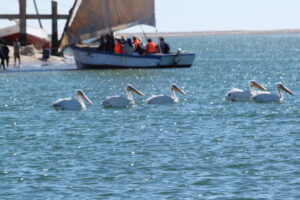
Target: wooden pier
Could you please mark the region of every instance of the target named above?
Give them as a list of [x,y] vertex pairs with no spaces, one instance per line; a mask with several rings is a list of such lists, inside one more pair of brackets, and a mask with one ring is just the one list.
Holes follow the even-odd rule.
[[60,19],[67,19],[69,15],[62,14],[58,14],[57,11],[57,2],[52,0],[51,5],[52,3],[52,13],[50,14],[27,14],[26,10],[27,0],[19,0],[19,14],[0,14],[0,19],[6,19],[10,20],[15,19],[19,19],[20,21],[20,40],[21,44],[25,44],[26,42],[26,20],[29,19],[48,19],[52,20],[52,36],[51,41],[52,45],[52,54],[57,55],[58,53],[58,47],[59,43],[58,38],[58,25],[57,21]]

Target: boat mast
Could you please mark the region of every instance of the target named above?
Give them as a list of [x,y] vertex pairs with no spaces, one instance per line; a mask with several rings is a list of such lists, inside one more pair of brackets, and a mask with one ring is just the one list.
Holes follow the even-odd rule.
[[107,14],[108,18],[107,17],[108,21],[109,32],[112,36],[113,33],[111,25],[110,16],[111,18],[110,13],[109,7],[108,0],[105,0],[105,4],[108,15]]

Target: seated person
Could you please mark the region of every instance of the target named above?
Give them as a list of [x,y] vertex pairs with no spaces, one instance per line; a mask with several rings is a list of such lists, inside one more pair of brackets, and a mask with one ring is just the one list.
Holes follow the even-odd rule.
[[135,47],[135,52],[136,52],[140,55],[144,54],[145,52],[144,46],[142,42],[142,40],[139,36],[138,38],[134,37],[133,38],[134,43],[133,41],[133,43]]
[[124,53],[124,49],[121,39],[116,39],[116,42],[114,46],[114,53],[119,54],[120,54]]
[[124,45],[124,53],[127,54],[133,54],[133,53],[135,50],[135,48],[133,44],[132,43],[132,42],[130,38],[128,38]]
[[145,49],[146,53],[156,53],[157,52],[156,49],[156,44],[151,40],[153,39],[149,38],[147,40],[147,45],[146,43]]

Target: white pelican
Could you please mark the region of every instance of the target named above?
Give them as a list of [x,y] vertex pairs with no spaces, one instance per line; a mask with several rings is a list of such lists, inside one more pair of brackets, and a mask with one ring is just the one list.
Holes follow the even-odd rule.
[[[227,91],[226,99],[230,101],[250,101],[252,96],[257,94],[261,92],[261,91],[259,92],[254,90],[253,87],[255,87],[264,91],[268,90],[267,89],[256,82],[257,81],[251,80],[248,84],[249,90],[245,90],[245,91],[240,89],[234,88],[228,92]],[[263,93],[270,93],[268,92],[262,92]]]
[[255,94],[257,95],[252,96],[252,100],[256,102],[283,102],[284,98],[282,92],[283,91],[284,91],[290,94],[290,95],[294,95],[292,91],[287,88],[281,83],[277,83],[276,86],[278,93],[277,94],[267,93]]
[[102,103],[103,106],[108,107],[125,107],[134,105],[135,103],[134,99],[131,93],[132,92],[133,92],[139,95],[144,96],[144,94],[133,87],[132,85],[128,84],[126,88],[125,87],[125,91],[127,95],[127,97],[123,96],[115,96],[107,97]]
[[178,99],[175,93],[175,92],[179,92],[185,95],[187,95],[186,92],[179,88],[174,84],[172,84],[170,89],[171,91],[171,96],[163,95],[154,95],[146,100],[146,103],[153,104],[168,104],[177,103],[178,101]]
[[57,110],[85,110],[86,106],[81,98],[81,97],[86,100],[89,104],[93,104],[92,103],[89,99],[83,92],[81,89],[76,89],[75,92],[75,98],[66,98],[60,99],[53,103],[53,107]]

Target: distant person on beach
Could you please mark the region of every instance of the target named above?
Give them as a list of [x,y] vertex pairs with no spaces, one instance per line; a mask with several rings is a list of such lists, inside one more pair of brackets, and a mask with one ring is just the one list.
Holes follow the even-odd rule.
[[170,47],[168,43],[166,43],[163,37],[159,37],[159,43],[156,48],[157,48],[157,52],[161,53],[166,54],[170,53]]
[[147,43],[145,47],[146,53],[156,53],[156,44],[151,40],[153,39],[149,38],[147,39]]
[[4,60],[5,58],[7,69],[9,66],[9,49],[6,43],[7,42],[5,42],[2,48],[2,52],[4,56]]
[[1,65],[3,69],[4,71],[5,69],[5,59],[2,49],[2,43],[0,43],[0,53]]
[[20,53],[21,45],[18,40],[17,38],[16,41],[15,39],[13,43],[14,51],[14,64],[16,67],[16,62],[17,58],[19,60],[19,64],[18,66],[22,65],[21,64],[21,62]]
[[51,48],[50,41],[49,43],[48,41],[44,43],[42,47],[43,51],[43,55],[42,59],[43,61],[47,61],[50,57],[51,53]]

